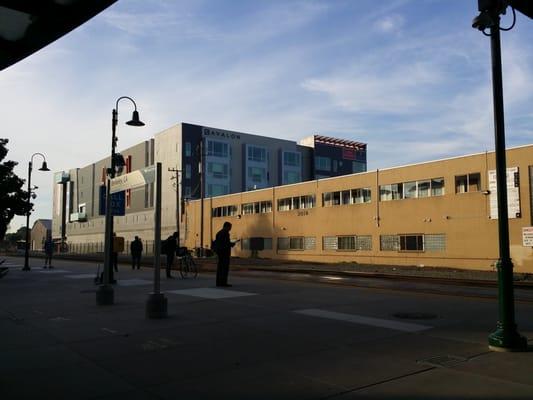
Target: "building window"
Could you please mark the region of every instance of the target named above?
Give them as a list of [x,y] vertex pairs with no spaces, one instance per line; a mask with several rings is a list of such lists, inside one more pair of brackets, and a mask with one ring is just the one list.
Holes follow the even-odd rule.
[[399,235],[400,249],[402,251],[424,251],[424,235],[405,235],[401,234],[403,235]]
[[421,198],[433,196],[440,196],[444,194],[444,178],[433,178],[424,180],[382,185],[380,187],[380,201],[386,201],[413,198]]
[[297,171],[284,171],[283,176],[283,184],[291,184],[301,182],[301,173]]
[[191,169],[191,164],[186,164],[185,167],[185,178],[187,179],[191,179],[191,173],[192,167]]
[[366,172],[366,164],[361,162],[356,161],[352,161],[352,173]]
[[327,171],[331,171],[331,159],[327,157],[317,156],[315,158],[315,170]]
[[430,252],[445,251],[446,249],[446,234],[428,234],[424,236],[424,246],[426,252]]
[[455,187],[456,193],[478,192],[481,190],[480,173],[470,173],[472,174],[463,175],[455,177]]
[[289,240],[289,249],[292,250],[303,250],[304,248],[304,237],[290,237]]
[[237,215],[237,206],[231,205],[229,206],[225,206],[217,207],[212,209],[212,216],[215,217],[222,217],[233,216]]
[[270,201],[262,201],[258,202],[246,203],[242,204],[242,214],[244,215],[251,214],[268,213],[272,211],[272,202]]
[[288,198],[280,199],[278,201],[278,211],[286,211],[294,209],[307,208],[314,208],[316,203],[315,195],[303,195],[305,196],[300,196]]
[[211,156],[227,158],[229,157],[229,147],[228,143],[209,140],[208,143],[208,150],[207,155]]
[[399,240],[399,236],[397,235],[381,235],[380,238],[380,250],[383,251],[398,251],[400,248]]
[[369,203],[371,200],[371,188],[359,188],[357,189],[353,189],[334,192],[329,192],[323,193],[323,206],[328,207],[338,205],[344,205],[365,203]]
[[190,142],[185,142],[185,155],[186,157],[190,157],[192,154],[192,146]]
[[301,162],[301,157],[300,153],[296,152],[283,152],[283,164],[286,166],[292,166],[299,167]]
[[248,149],[248,160],[252,161],[261,162],[265,162],[267,158],[267,152],[265,148],[257,147],[253,146],[249,146]]
[[189,186],[184,186],[183,193],[184,197],[186,198],[190,198],[191,196],[191,187]]
[[266,170],[265,168],[255,167],[248,167],[248,178],[253,182],[260,183],[266,180]]
[[207,173],[213,177],[213,178],[222,179],[227,179],[228,177],[228,165],[226,164],[214,162],[208,162],[207,165]]
[[244,215],[253,214],[254,212],[254,203],[245,203],[243,204],[242,205],[242,214]]
[[215,184],[208,184],[207,187],[207,195],[210,196],[217,196],[226,194],[229,192],[228,187],[227,185]]
[[356,237],[354,236],[340,236],[342,237],[338,237],[338,247],[337,245],[338,250],[355,250],[356,248]]

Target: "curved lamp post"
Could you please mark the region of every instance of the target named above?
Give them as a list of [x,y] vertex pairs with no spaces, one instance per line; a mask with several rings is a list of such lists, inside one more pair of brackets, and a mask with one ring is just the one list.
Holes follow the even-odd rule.
[[97,305],[110,305],[114,303],[114,291],[111,284],[114,283],[113,274],[112,258],[113,252],[113,217],[111,207],[110,180],[115,177],[117,164],[115,149],[117,141],[116,133],[116,129],[118,122],[118,105],[121,100],[126,99],[133,103],[134,109],[131,120],[125,123],[128,125],[139,127],[146,125],[139,119],[139,115],[135,101],[131,98],[126,96],[122,96],[117,99],[115,107],[112,111],[112,134],[110,168],[107,169],[106,196],[105,219],[105,235],[104,260],[103,283],[98,288],[96,295]]
[[23,271],[30,271],[31,269],[29,266],[29,253],[30,239],[31,237],[29,227],[29,223],[31,212],[31,207],[30,202],[32,197],[31,180],[31,175],[33,167],[33,159],[37,154],[43,158],[43,162],[41,168],[38,169],[41,171],[51,171],[47,166],[46,157],[41,153],[36,153],[32,154],[28,167],[28,196],[27,203],[28,209],[26,215],[26,229],[25,252],[25,259],[24,264]]

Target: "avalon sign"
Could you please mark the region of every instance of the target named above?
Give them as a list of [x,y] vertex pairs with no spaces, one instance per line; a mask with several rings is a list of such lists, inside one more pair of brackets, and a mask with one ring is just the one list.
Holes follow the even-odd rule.
[[155,182],[155,166],[153,165],[148,167],[138,170],[132,172],[115,178],[110,181],[110,193],[114,193],[143,186],[147,184]]

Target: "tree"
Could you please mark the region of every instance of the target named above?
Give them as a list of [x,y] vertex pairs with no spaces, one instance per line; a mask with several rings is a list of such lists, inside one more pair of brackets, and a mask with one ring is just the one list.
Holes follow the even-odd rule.
[[0,138],[0,240],[3,240],[9,223],[15,215],[24,215],[31,210],[32,205],[27,203],[29,193],[21,188],[25,181],[14,174],[13,169],[18,163],[14,161],[3,161],[9,151],[6,146],[9,140],[4,138]]

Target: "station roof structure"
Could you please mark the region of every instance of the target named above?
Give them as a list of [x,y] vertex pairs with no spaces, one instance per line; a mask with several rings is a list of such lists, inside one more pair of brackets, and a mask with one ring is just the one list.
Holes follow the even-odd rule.
[[117,1],[118,0],[0,0],[0,71],[12,65],[34,53],[68,33],[84,23]]

